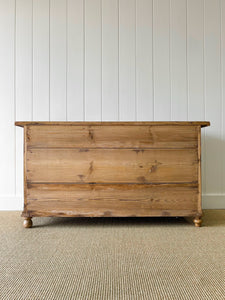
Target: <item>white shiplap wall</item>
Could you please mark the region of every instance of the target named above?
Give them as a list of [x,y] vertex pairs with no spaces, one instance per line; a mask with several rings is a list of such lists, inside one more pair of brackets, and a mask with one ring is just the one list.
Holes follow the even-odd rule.
[[22,209],[23,179],[23,134],[22,129],[14,127],[14,120],[114,120],[211,120],[211,127],[203,130],[203,208],[225,208],[225,88],[225,0],[4,0],[0,0],[0,135],[1,139],[0,156],[0,209]]

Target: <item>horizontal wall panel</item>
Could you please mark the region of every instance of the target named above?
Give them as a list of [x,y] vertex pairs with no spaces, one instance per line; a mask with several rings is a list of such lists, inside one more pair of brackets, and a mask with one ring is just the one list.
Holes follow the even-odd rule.
[[85,148],[139,148],[137,149],[146,148],[197,148],[197,144],[198,126],[173,126],[168,131],[168,126],[119,126],[113,126],[29,126],[27,130],[27,137],[28,147],[39,148],[51,147],[60,148],[66,147]]
[[198,178],[197,169],[198,160],[197,155],[197,149],[177,150],[150,150],[106,149],[46,149],[28,149],[27,154],[27,180],[30,182],[68,182],[79,183],[83,182],[114,183],[132,183],[137,182],[141,183],[168,182],[196,182]]

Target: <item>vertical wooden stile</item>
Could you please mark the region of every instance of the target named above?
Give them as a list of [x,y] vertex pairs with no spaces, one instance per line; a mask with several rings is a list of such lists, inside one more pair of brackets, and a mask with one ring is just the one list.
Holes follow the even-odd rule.
[[26,217],[27,215],[27,176],[26,172],[27,168],[27,126],[24,126],[24,151],[23,149],[24,153],[24,210],[22,214],[22,216]]

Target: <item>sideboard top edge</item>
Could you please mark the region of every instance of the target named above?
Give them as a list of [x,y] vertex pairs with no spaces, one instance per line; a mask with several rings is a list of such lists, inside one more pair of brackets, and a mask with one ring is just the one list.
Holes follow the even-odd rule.
[[205,127],[210,126],[210,122],[206,121],[144,121],[132,122],[134,121],[121,122],[113,121],[109,122],[109,121],[98,122],[86,121],[88,122],[80,121],[73,122],[65,121],[42,121],[38,122],[32,121],[17,121],[16,120],[15,125],[21,127],[34,125],[38,126],[49,125],[58,126],[56,125],[71,126],[87,126],[85,125],[94,126],[103,126],[101,125],[108,126],[119,125],[124,126],[128,125],[135,126],[144,126],[148,125],[150,126],[159,125],[157,126],[164,125],[171,125],[192,126],[198,126]]

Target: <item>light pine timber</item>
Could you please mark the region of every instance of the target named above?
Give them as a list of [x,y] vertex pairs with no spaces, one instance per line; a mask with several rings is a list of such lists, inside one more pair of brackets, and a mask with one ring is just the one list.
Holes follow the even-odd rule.
[[108,121],[100,122],[96,121],[92,122],[93,121],[87,121],[83,122],[81,121],[77,122],[71,121],[73,122],[65,121],[46,121],[18,121],[14,124],[21,127],[34,125],[37,126],[44,126],[48,125],[55,126],[63,126],[61,125],[70,126],[120,126],[118,125],[125,126],[129,126],[127,125],[136,126],[177,126],[175,125],[184,126],[199,126],[203,127],[210,126],[210,122],[206,121],[156,121],[148,122],[142,121],[136,122],[138,121],[132,122],[133,121],[119,122],[106,122]]
[[24,127],[24,210],[22,215],[25,219],[23,227],[28,228],[32,226],[32,216],[105,216],[194,216],[194,225],[198,228],[201,224],[202,209],[201,204],[201,127],[209,126],[209,122],[16,122],[16,125]]
[[132,185],[116,184],[112,185],[108,184],[100,185],[102,184],[29,184],[27,198],[29,209],[35,213],[37,210],[48,210],[49,214],[54,215],[66,214],[75,216],[76,212],[80,214],[84,211],[86,215],[93,216],[128,216],[136,214],[143,216],[151,215],[151,210],[158,210],[165,215],[169,216],[171,213],[166,210],[187,210],[193,213],[198,211],[197,203],[198,195],[198,188],[197,184],[172,185],[168,184],[162,185],[131,184]]
[[54,182],[93,183],[152,183],[169,182],[173,183],[182,182],[197,182],[198,178],[198,154],[197,149],[182,149],[178,150],[168,149],[148,150],[120,149],[33,149],[27,150],[27,178],[28,182]]
[[29,126],[27,130],[27,140],[29,148],[44,148],[48,147],[57,148],[102,148],[135,148],[139,149],[158,148],[197,148],[197,144],[198,128],[195,126],[174,126],[167,132],[163,126],[134,126],[130,125],[98,126],[93,125],[87,126],[53,126],[47,125],[45,126]]

